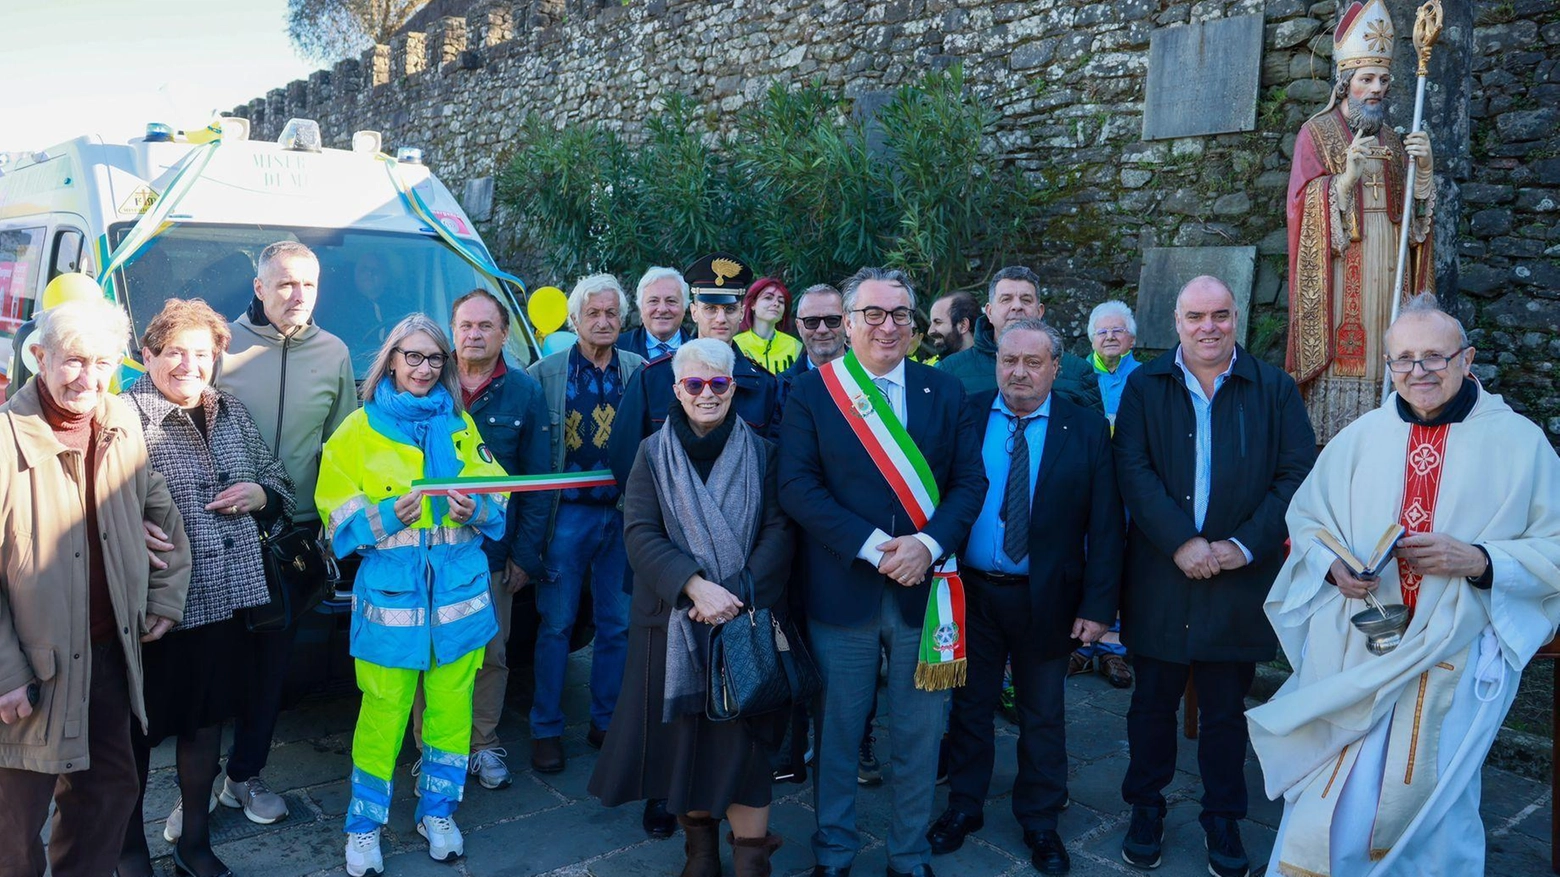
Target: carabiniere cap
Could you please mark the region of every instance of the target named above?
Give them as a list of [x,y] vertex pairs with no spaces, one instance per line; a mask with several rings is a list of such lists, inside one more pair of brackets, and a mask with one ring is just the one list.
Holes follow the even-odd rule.
[[683,275],[690,288],[691,301],[709,304],[738,304],[745,291],[755,278],[752,269],[736,257],[727,253],[714,253],[696,260],[683,270]]

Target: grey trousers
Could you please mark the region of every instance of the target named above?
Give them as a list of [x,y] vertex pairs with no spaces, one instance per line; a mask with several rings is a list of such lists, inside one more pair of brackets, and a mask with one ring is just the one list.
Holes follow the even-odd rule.
[[925,836],[933,816],[938,748],[943,732],[948,691],[924,692],[913,685],[921,630],[903,621],[894,593],[885,585],[882,601],[874,617],[859,627],[841,627],[809,619],[809,639],[825,682],[816,727],[814,790],[818,829],[811,840],[817,865],[833,867],[849,867],[862,845],[856,822],[857,771],[859,747],[875,697],[881,652],[887,655],[888,679],[878,718],[890,736],[887,788],[891,796],[892,814],[887,840],[888,862],[893,870],[907,872],[931,859],[930,846]]

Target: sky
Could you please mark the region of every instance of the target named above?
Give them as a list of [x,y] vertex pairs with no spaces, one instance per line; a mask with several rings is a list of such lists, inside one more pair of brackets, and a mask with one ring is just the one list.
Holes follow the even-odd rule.
[[38,150],[82,134],[97,133],[112,143],[141,135],[148,121],[162,121],[176,128],[202,127],[215,111],[225,111],[307,75],[318,67],[297,57],[286,35],[284,0],[0,0],[0,152]]

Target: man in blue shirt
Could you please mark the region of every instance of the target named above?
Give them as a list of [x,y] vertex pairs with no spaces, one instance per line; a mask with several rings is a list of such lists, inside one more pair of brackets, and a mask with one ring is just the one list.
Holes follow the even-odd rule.
[[1066,874],[1071,862],[1056,830],[1059,814],[1067,804],[1064,690],[1068,658],[1076,644],[1096,641],[1116,616],[1124,527],[1107,422],[1098,414],[1052,392],[1064,345],[1058,332],[1037,319],[1011,321],[997,338],[996,390],[973,396],[969,403],[984,413],[981,453],[989,489],[959,559],[966,590],[967,684],[955,690],[949,728],[949,805],[927,834],[934,854],[958,850],[967,834],[980,829],[994,763],[994,715],[1001,689],[1004,663],[1011,653],[1020,729],[1019,760],[1011,803],[1038,872]]

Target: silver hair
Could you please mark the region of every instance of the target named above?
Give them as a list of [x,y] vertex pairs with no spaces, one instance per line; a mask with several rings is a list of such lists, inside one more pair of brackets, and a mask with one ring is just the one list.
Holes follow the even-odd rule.
[[51,355],[123,356],[130,338],[131,327],[128,316],[122,308],[105,298],[68,301],[42,312],[36,319],[36,333],[30,343],[40,347]]
[[422,332],[428,335],[447,359],[439,375],[439,382],[451,394],[456,412],[464,410],[458,380],[458,373],[451,343],[443,328],[429,316],[421,313],[412,313],[397,323],[378,352],[364,379],[360,392],[361,399],[366,403],[374,398],[376,389],[381,380],[390,375],[390,362],[399,345],[412,334]]
[[649,286],[667,278],[673,278],[677,280],[683,306],[685,310],[689,297],[689,286],[682,274],[677,269],[661,266],[656,266],[648,269],[640,278],[636,286],[635,301],[635,307],[642,312],[644,295]]
[[896,284],[904,288],[909,298],[909,306],[913,311],[916,307],[916,294],[908,275],[897,269],[869,266],[860,269],[845,281],[842,291],[843,304],[847,315],[855,310],[855,303],[861,284],[868,281],[875,281]]
[[691,340],[680,346],[673,357],[672,364],[675,380],[681,380],[687,369],[699,365],[713,370],[720,374],[732,375],[735,363],[735,355],[729,343],[711,338]]
[[1411,315],[1440,315],[1456,326],[1459,333],[1459,346],[1463,348],[1470,346],[1470,340],[1467,332],[1462,322],[1442,308],[1435,294],[1430,292],[1426,292],[1413,296],[1404,303],[1399,311],[1398,320]]
[[1019,331],[1039,332],[1050,341],[1051,355],[1053,359],[1059,359],[1064,351],[1064,342],[1059,331],[1042,320],[1033,318],[1025,318],[1010,322],[1004,326],[997,339],[999,348],[1002,340],[1014,332]]
[[830,295],[844,298],[839,289],[830,284],[822,283],[818,283],[808,287],[799,294],[796,298],[794,310],[799,308],[802,301],[810,295]]
[[299,258],[313,261],[317,266],[319,262],[317,255],[307,246],[297,241],[289,240],[283,240],[274,242],[263,249],[257,261],[256,276],[264,276],[272,265],[282,260]]
[[1091,311],[1088,321],[1087,331],[1092,338],[1097,328],[1097,324],[1100,319],[1109,316],[1123,317],[1128,332],[1133,335],[1137,334],[1135,317],[1130,307],[1120,300],[1109,300],[1099,304]]
[[577,329],[587,300],[590,296],[603,292],[614,292],[617,298],[620,318],[627,314],[629,304],[623,288],[615,276],[609,273],[599,273],[580,278],[567,297],[567,311],[571,321]]

